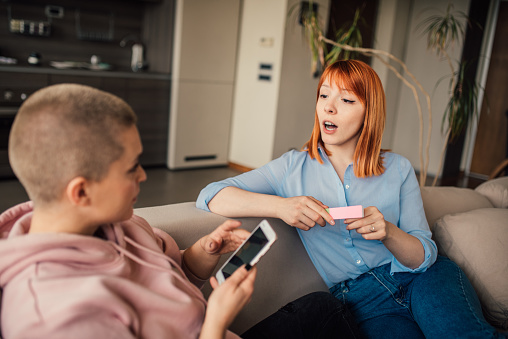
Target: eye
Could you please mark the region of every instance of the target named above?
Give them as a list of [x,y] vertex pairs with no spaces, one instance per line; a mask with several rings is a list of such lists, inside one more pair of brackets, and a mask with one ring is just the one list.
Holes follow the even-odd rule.
[[319,97],[325,99],[329,96],[325,94],[320,94]]
[[350,103],[354,103],[355,101],[354,100],[342,99],[344,103],[349,104]]
[[139,161],[138,163],[137,163],[127,172],[131,173],[135,173],[139,167],[140,165]]

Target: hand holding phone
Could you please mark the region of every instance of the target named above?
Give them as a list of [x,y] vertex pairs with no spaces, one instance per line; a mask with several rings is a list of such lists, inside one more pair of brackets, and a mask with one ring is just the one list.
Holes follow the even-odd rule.
[[249,237],[245,240],[231,256],[218,271],[216,274],[217,281],[221,284],[240,267],[245,264],[253,267],[268,250],[277,238],[276,233],[267,221],[263,219],[251,233]]
[[213,290],[209,297],[204,322],[201,333],[207,333],[207,328],[212,329],[219,327],[223,330],[228,329],[234,319],[243,308],[251,299],[254,289],[254,284],[256,276],[256,266],[248,271],[242,269],[236,270],[234,274],[223,283],[220,286],[214,276],[209,280]]

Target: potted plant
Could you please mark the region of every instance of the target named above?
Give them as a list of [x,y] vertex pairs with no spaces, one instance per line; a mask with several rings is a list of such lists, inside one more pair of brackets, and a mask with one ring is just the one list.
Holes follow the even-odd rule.
[[[434,51],[438,57],[445,57],[450,69],[449,96],[449,100],[443,115],[442,126],[442,131],[445,135],[445,142],[441,151],[440,162],[438,169],[439,174],[442,169],[447,145],[467,130],[468,126],[471,126],[471,121],[478,118],[478,100],[479,86],[476,82],[472,81],[466,76],[468,67],[470,67],[471,60],[464,60],[458,64],[457,69],[447,50],[458,42],[464,39],[464,29],[466,24],[471,24],[466,14],[462,12],[453,10],[453,4],[449,3],[445,12],[432,15],[422,21],[416,28],[422,29],[427,38],[427,48]],[[437,183],[438,176],[436,175],[432,184],[433,186]]]

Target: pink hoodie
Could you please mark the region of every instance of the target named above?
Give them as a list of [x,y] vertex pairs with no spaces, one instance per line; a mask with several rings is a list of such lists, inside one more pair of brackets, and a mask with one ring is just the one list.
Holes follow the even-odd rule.
[[[174,240],[165,232],[151,227],[144,219],[134,216],[128,221],[100,227],[96,237],[59,233],[27,234],[32,216],[32,204],[28,202],[14,207],[0,215],[0,285],[3,291],[1,309],[1,330],[4,339],[17,338],[151,338],[195,338],[199,335],[204,317],[206,302],[198,287],[204,283],[182,266],[182,254]],[[227,336],[236,337],[231,332]]]

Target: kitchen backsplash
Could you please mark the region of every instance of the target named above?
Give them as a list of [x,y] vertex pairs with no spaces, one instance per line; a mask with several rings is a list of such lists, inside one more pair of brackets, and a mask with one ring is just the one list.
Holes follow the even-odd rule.
[[[55,61],[90,62],[93,55],[98,56],[100,62],[111,65],[112,70],[128,71],[131,67],[132,44],[136,42],[142,43],[146,49],[150,49],[150,36],[144,30],[147,13],[157,12],[157,7],[168,6],[172,4],[163,5],[164,1],[115,0],[89,1],[53,0],[49,3],[42,1],[0,1],[0,56],[16,59],[18,66],[29,66],[29,59],[30,55],[43,66],[50,66],[50,62]],[[124,47],[120,47],[120,40],[130,35],[128,44]],[[170,70],[158,68],[154,71],[164,72]],[[172,12],[168,12],[167,16],[172,16]],[[168,18],[171,23],[173,18]]]

